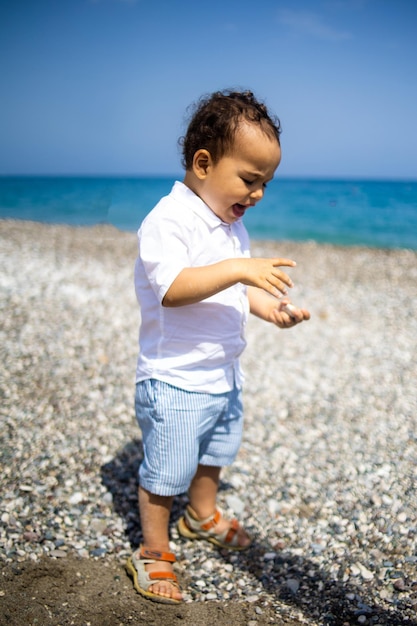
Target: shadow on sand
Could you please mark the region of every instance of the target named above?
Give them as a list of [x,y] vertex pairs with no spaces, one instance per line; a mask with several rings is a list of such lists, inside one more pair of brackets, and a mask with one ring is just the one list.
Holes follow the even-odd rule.
[[[286,605],[295,607],[303,613],[306,618],[312,619],[321,624],[338,626],[362,623],[367,625],[390,626],[417,626],[417,621],[402,615],[402,611],[411,609],[408,603],[398,598],[391,612],[375,604],[370,583],[364,583],[358,596],[358,587],[330,578],[327,573],[317,568],[316,564],[305,557],[292,554],[290,550],[281,551],[268,565],[268,573],[265,573],[264,555],[274,549],[269,544],[254,542],[250,549],[243,553],[220,552],[225,562],[248,572],[259,580],[266,592],[275,596],[278,601]],[[137,493],[138,481],[137,474],[139,465],[143,457],[143,451],[140,439],[135,439],[129,443],[109,462],[102,466],[101,471],[102,482],[113,496],[113,506],[116,513],[124,520],[127,538],[134,549],[142,542],[142,536],[138,512],[138,500]],[[174,525],[182,514],[188,496],[184,494],[174,499],[170,523]],[[225,490],[229,489],[229,485],[222,483],[220,489]]]

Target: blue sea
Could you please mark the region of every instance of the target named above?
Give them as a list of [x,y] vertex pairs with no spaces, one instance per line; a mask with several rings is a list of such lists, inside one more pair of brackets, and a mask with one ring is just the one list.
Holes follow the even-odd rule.
[[[246,213],[244,220],[251,237],[255,239],[310,241],[348,246],[356,245],[383,248],[402,248],[417,249],[417,181],[328,180],[320,179],[277,179],[269,184],[262,202]],[[0,217],[80,226],[106,223],[127,231],[136,231],[145,216],[162,196],[168,194],[175,180],[175,177],[0,177]]]

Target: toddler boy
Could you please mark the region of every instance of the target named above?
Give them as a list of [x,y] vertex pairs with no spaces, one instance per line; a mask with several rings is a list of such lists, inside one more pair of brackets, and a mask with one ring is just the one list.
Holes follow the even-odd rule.
[[295,267],[294,260],[279,258],[251,258],[248,235],[242,221],[246,211],[253,208],[262,197],[280,162],[280,124],[250,92],[223,91],[199,100],[182,142],[185,173],[183,182],[176,182],[169,195],[163,198],[143,221],[138,233],[139,252],[135,268],[135,288],[141,312],[140,346],[136,377],[136,412],[143,438],[144,458],[140,468],[139,505],[144,544],[128,560],[127,567],[138,593],[157,602],[178,603],[183,599],[172,566],[176,558],[169,550],[169,520],[173,497],[188,490],[189,503],[178,525],[179,534],[188,538],[206,540],[221,548],[245,550],[252,540],[237,521],[226,519],[216,503],[221,468],[233,462],[240,445],[243,419],[242,402],[242,375],[238,359],[245,346],[244,332],[249,312],[282,328],[288,328],[310,318],[309,312],[291,305],[286,295],[293,282],[280,266]]

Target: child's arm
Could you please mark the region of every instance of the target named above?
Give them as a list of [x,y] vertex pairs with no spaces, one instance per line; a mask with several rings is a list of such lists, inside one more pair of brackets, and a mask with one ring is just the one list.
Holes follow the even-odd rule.
[[251,313],[266,321],[273,323],[281,328],[289,328],[305,320],[310,319],[310,313],[305,309],[298,308],[291,304],[288,298],[278,301],[262,290],[254,287],[248,287],[248,295]]
[[287,274],[278,269],[281,265],[292,267],[296,265],[294,261],[287,259],[275,258],[271,259],[257,258],[244,258],[227,259],[211,265],[199,267],[184,268],[175,279],[169,288],[162,301],[163,306],[170,307],[176,307],[196,303],[209,297],[239,282],[249,286],[257,287],[275,296],[285,295],[287,291],[286,287],[292,287],[293,283]]

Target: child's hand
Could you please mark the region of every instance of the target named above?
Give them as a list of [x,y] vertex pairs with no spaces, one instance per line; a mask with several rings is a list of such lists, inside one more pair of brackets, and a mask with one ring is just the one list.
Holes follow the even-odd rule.
[[293,283],[290,277],[284,272],[277,268],[281,266],[296,267],[295,261],[283,258],[274,258],[270,259],[264,258],[250,258],[238,260],[244,264],[244,271],[240,282],[249,286],[257,287],[262,289],[276,297],[280,297],[287,293],[287,287],[293,287]]
[[290,301],[286,298],[279,303],[272,311],[272,319],[271,321],[281,328],[289,328],[304,321],[310,320],[310,314],[308,310],[299,308],[290,303]]

